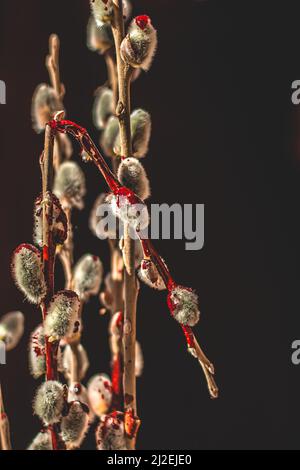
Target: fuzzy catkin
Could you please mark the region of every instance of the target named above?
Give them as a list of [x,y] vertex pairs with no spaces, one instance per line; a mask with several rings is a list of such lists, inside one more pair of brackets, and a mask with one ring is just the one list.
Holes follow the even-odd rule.
[[[113,18],[113,0],[90,0],[91,10],[95,20],[98,27],[102,27],[104,23],[110,23]],[[123,0],[123,16],[126,20],[130,14],[131,10],[131,5],[129,0]]]
[[80,305],[80,301],[76,293],[72,291],[64,290],[54,295],[49,305],[47,315],[45,322],[45,333],[52,342],[72,335],[74,333],[75,323],[78,322],[78,316]]
[[108,119],[112,115],[113,111],[113,93],[111,89],[106,87],[101,87],[96,90],[95,94],[95,98],[93,108],[93,119],[95,127],[99,130],[103,130],[106,126]]
[[143,201],[147,199],[150,195],[150,184],[144,168],[142,164],[135,158],[127,158],[122,160],[119,166],[118,173],[118,178],[121,183],[125,186],[130,189]]
[[142,200],[136,203],[132,203],[126,195],[122,196],[118,196],[112,195],[110,201],[113,214],[117,217],[124,223],[129,225],[132,229],[137,230],[142,230],[148,227],[149,223],[149,213],[147,207]]
[[27,300],[31,303],[38,305],[41,303],[46,294],[47,290],[43,270],[42,257],[40,251],[32,245],[28,244],[22,244],[14,251],[12,259],[12,265],[11,265],[13,277],[17,286],[25,296]]
[[150,287],[151,287],[158,290],[163,290],[167,288],[155,265],[151,260],[145,259],[141,262],[141,263],[140,267],[138,271],[138,276],[140,280]]
[[62,439],[67,443],[70,448],[75,448],[79,447],[83,440],[85,436],[88,429],[89,421],[88,408],[79,401],[74,401],[69,404],[69,410],[68,415],[62,418],[61,425],[61,431]]
[[45,431],[38,433],[30,445],[27,450],[42,451],[46,451],[53,450],[52,445],[52,443],[50,431]]
[[97,51],[101,54],[103,54],[109,49],[113,46],[114,42],[113,37],[111,26],[109,23],[104,23],[101,27],[97,26],[97,25],[93,16],[91,16],[88,22],[87,29],[87,47],[92,51]]
[[53,192],[60,200],[64,199],[70,206],[81,210],[84,206],[83,198],[86,193],[86,187],[85,176],[83,172],[78,164],[72,161],[68,161],[61,164],[56,174],[54,181],[54,187]]
[[151,23],[151,19],[146,15],[142,15],[133,19],[129,27],[127,36],[123,40],[121,44],[121,56],[123,61],[135,68],[141,68],[146,71],[148,71],[152,63],[157,46],[157,33]]
[[99,257],[89,254],[85,254],[87,255],[82,256],[76,264],[74,268],[73,277],[73,287],[75,291],[79,296],[82,300],[86,301],[93,295],[97,295],[99,291],[102,282],[103,272],[103,266],[99,258]]
[[117,117],[113,116],[111,116],[108,121],[104,131],[101,138],[100,143],[107,157],[112,157],[116,155],[114,151],[114,149],[115,143],[119,133],[119,122]]
[[123,420],[117,416],[111,415],[105,415],[101,417],[100,423],[96,431],[96,439],[97,449],[105,451],[110,450],[127,450],[126,446],[124,424]]
[[56,112],[62,110],[62,104],[56,93],[54,89],[45,83],[38,85],[33,95],[31,112],[33,128],[37,133],[41,133],[45,128],[46,123],[52,118]]
[[135,351],[135,376],[137,377],[141,377],[143,373],[144,367],[144,359],[143,352],[141,346],[141,344],[137,341],[136,340]]
[[174,317],[180,324],[193,327],[198,323],[200,317],[200,313],[198,305],[198,297],[195,292],[188,288],[181,286],[175,286],[170,292],[168,296],[168,300],[172,313]]
[[[79,363],[78,366],[78,378],[80,382],[84,378],[89,367],[89,361],[86,350],[84,348],[80,343],[77,347],[77,352],[78,356],[77,359]],[[72,359],[73,355],[71,347],[68,343],[64,350],[63,354],[62,363],[64,371],[64,374],[67,379],[71,379]]]
[[65,402],[65,389],[63,385],[57,381],[45,381],[38,389],[34,401],[33,405],[34,413],[47,425],[56,423],[61,420],[63,410]]
[[[59,200],[54,194],[50,194],[53,210],[52,237],[53,243],[56,245],[62,245],[67,238],[68,231],[67,220],[66,215],[62,208],[61,204]],[[42,248],[43,244],[43,197],[41,194],[36,200],[34,206],[34,221],[33,240],[36,245]]]
[[111,404],[112,398],[112,386],[110,378],[104,374],[98,374],[91,378],[88,383],[87,388],[89,401],[92,411],[99,417],[108,412]]
[[24,331],[24,315],[18,311],[10,312],[3,316],[0,320],[0,340],[4,341],[5,345],[6,351],[10,351],[16,347],[22,336]]
[[32,333],[30,337],[29,344],[29,369],[32,376],[36,379],[45,374],[46,370],[45,344],[45,338],[43,325],[39,325]]
[[[140,158],[145,157],[148,151],[149,143],[151,135],[151,118],[150,114],[146,111],[140,108],[138,108],[131,113],[130,121],[131,123],[132,148],[133,156],[136,158]],[[120,143],[120,134],[118,134],[114,146],[114,152],[119,156],[121,152]]]
[[90,214],[89,223],[89,227],[93,234],[97,237],[102,240],[109,238],[110,239],[115,239],[119,238],[119,222],[113,213],[110,202],[111,198],[111,194],[101,193],[96,199]]
[[112,20],[113,16],[113,1],[111,0],[90,0],[91,10],[96,23],[98,27],[101,27],[105,22],[109,22]]

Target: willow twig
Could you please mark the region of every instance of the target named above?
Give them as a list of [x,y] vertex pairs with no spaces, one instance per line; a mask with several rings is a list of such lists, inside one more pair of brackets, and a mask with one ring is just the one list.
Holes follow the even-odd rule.
[[[135,273],[135,242],[134,238],[130,236],[130,228],[128,224],[124,225],[124,251],[126,259],[124,274],[124,319],[123,342],[124,366],[123,388],[124,390],[124,404],[125,414],[130,415],[132,419],[137,419],[136,385],[135,368],[136,321],[136,315],[138,291]],[[116,115],[119,119],[121,148],[121,155],[126,158],[132,156],[131,128],[130,127],[130,82],[132,70],[130,66],[122,61],[120,53],[120,49],[121,43],[125,36],[122,0],[114,0],[114,19],[112,23],[112,28],[115,44],[117,62],[118,82],[118,89],[119,95],[116,110]],[[125,419],[125,428],[127,439],[127,445],[128,449],[134,449],[135,445],[136,435],[132,435],[127,428]]]
[[7,415],[5,411],[3,398],[1,384],[0,382],[0,449],[5,451],[12,450],[12,448],[10,436],[10,430],[9,421]]

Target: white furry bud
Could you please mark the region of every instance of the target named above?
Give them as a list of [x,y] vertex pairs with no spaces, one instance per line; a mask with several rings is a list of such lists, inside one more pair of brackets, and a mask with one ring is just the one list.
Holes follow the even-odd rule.
[[73,287],[75,291],[81,299],[85,301],[89,300],[90,296],[98,294],[102,281],[103,273],[103,266],[100,260],[97,256],[86,254],[77,262],[74,268],[73,281]]
[[187,325],[192,327],[196,325],[199,321],[200,315],[198,304],[198,298],[196,294],[191,289],[181,286],[176,286],[169,292],[168,299],[168,303],[171,311],[174,317],[179,323],[183,325]]
[[95,127],[100,130],[104,129],[110,116],[113,114],[113,94],[112,90],[106,87],[99,87],[95,93],[95,99],[93,109],[93,119]]
[[148,286],[153,288],[155,289],[162,290],[166,289],[166,288],[165,284],[158,271],[155,265],[151,260],[145,259],[141,262],[140,268],[138,271],[138,275],[141,281],[148,285]]
[[80,209],[84,207],[83,197],[85,196],[86,192],[85,176],[78,164],[72,161],[68,161],[61,164],[56,174],[54,182],[54,189],[53,191],[59,199],[65,199],[70,206]]
[[88,429],[89,421],[89,410],[87,405],[83,404],[79,401],[74,401],[69,404],[69,411],[67,416],[63,417],[61,424],[61,433],[63,441],[67,443],[69,449],[76,448],[80,446],[85,436]]
[[[30,338],[28,350],[29,350],[29,369],[32,376],[36,379],[40,377],[46,373],[46,362],[45,341],[45,337],[43,325],[38,325],[38,327],[31,333]],[[59,372],[63,372],[62,360],[61,351],[58,347],[57,356],[57,364]]]
[[[52,229],[53,241],[55,245],[62,245],[65,241],[67,237],[68,231],[67,220],[66,215],[62,208],[59,200],[54,194],[50,194],[49,197],[51,199],[53,210],[53,218]],[[34,243],[40,247],[44,246],[43,245],[43,198],[41,194],[35,201],[34,210],[34,224],[33,239]]]
[[46,371],[45,345],[45,337],[44,332],[43,325],[39,325],[32,333],[30,338],[29,345],[29,367],[31,375],[35,378],[38,378],[43,375]]
[[23,334],[24,330],[24,316],[20,311],[16,311],[5,314],[0,320],[0,341],[3,341],[5,344],[6,350],[9,351],[15,348]]
[[46,430],[37,434],[37,435],[34,439],[30,445],[27,450],[42,451],[48,451],[53,449],[52,445],[52,441],[50,431]]
[[78,316],[80,305],[80,300],[75,292],[67,290],[63,290],[54,295],[49,305],[45,323],[45,333],[49,338],[50,341],[56,341],[62,339],[62,338],[71,336],[78,327],[77,323],[79,324]]
[[[147,154],[148,150],[149,142],[151,135],[151,117],[149,113],[144,110],[139,108],[133,111],[130,118],[131,124],[132,146],[133,156],[136,158],[142,158]],[[118,135],[115,142],[114,147],[114,151],[117,155],[121,155],[120,140],[120,135]]]
[[113,116],[111,116],[108,121],[104,131],[102,135],[101,140],[100,142],[106,155],[106,156],[111,157],[115,156],[114,148],[116,140],[118,136],[119,132],[119,122],[117,117]]
[[60,383],[56,381],[45,381],[38,389],[34,401],[33,405],[34,413],[47,425],[56,423],[61,420],[63,410],[65,402],[65,387]]
[[127,224],[132,228],[137,231],[145,229],[149,224],[149,215],[147,207],[141,200],[136,200],[136,197],[133,202],[130,197],[132,196],[127,194],[128,191],[126,189],[126,194],[122,195],[112,195],[111,200],[112,213],[122,221]]
[[43,270],[42,258],[39,250],[32,245],[28,244],[21,244],[14,252],[12,258],[12,263],[11,268],[13,277],[18,288],[22,291],[29,302],[39,305],[45,296],[47,291]]
[[[84,348],[80,343],[76,346],[77,348],[78,374],[78,380],[80,381],[84,378],[89,367],[89,361],[86,350]],[[64,371],[64,374],[67,379],[71,379],[71,375],[73,356],[71,347],[68,343],[64,349],[62,363]]]
[[42,132],[45,128],[46,123],[51,120],[54,116],[56,112],[62,110],[62,104],[55,91],[55,90],[46,84],[40,84],[36,89],[33,96],[32,101],[32,107],[31,111],[33,127],[36,132],[38,133]]
[[91,212],[89,220],[89,225],[90,229],[95,236],[102,240],[107,238],[112,239],[117,239],[119,231],[119,221],[113,213],[110,202],[111,200],[111,194],[102,193],[96,199]]
[[98,27],[100,27],[106,22],[111,22],[111,21],[113,17],[113,1],[111,0],[90,0],[92,14],[93,14],[95,21]]
[[107,413],[111,405],[112,397],[112,386],[110,378],[104,374],[99,374],[91,378],[87,386],[89,402],[92,410],[99,418],[104,414]]
[[[91,7],[92,13],[96,22],[97,26],[100,27],[105,23],[110,23],[113,18],[113,0],[90,0]],[[126,19],[130,15],[131,9],[131,3],[127,0],[123,0],[123,15]]]
[[147,199],[150,195],[150,184],[144,168],[142,164],[135,158],[127,158],[122,160],[118,170],[118,178],[121,183],[125,186],[130,189],[142,200]]
[[136,342],[135,353],[135,376],[138,377],[142,376],[143,371],[144,367],[144,359],[142,349],[140,344],[137,340]]
[[128,33],[121,44],[121,56],[123,61],[135,68],[141,68],[146,71],[150,68],[157,46],[157,34],[151,23],[151,19],[146,15],[142,15],[133,19],[129,27]]
[[126,446],[124,424],[121,413],[115,413],[111,415],[106,415],[101,417],[101,421],[96,431],[96,442],[98,450],[127,450]]
[[93,16],[91,16],[88,22],[87,29],[87,47],[92,51],[97,51],[101,54],[103,54],[114,45],[113,35],[110,23],[105,23],[100,27],[98,27]]

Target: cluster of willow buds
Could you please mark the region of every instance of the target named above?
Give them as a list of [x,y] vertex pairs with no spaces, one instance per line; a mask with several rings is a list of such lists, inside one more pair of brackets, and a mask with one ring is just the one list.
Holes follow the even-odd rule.
[[[87,44],[89,49],[104,56],[108,65],[108,82],[96,90],[92,113],[95,126],[101,132],[100,145],[109,162],[106,162],[85,129],[64,118],[64,87],[60,82],[58,58],[59,39],[55,36],[50,36],[50,54],[47,61],[51,85],[41,83],[35,90],[32,102],[32,114],[33,128],[39,133],[50,130],[53,149],[53,181],[50,188],[44,189],[44,169],[42,163],[43,193],[35,199],[33,215],[33,242],[20,244],[13,253],[11,267],[15,284],[29,302],[41,308],[42,321],[29,336],[29,370],[34,379],[46,378],[39,384],[33,403],[34,414],[42,421],[42,428],[29,446],[27,450],[79,449],[89,431],[94,425],[97,450],[128,450],[134,447],[140,422],[133,407],[126,407],[125,378],[126,369],[124,340],[131,332],[127,322],[125,305],[126,275],[131,269],[141,282],[155,290],[166,291],[167,302],[171,315],[181,326],[190,353],[199,360],[206,377],[211,396],[216,398],[217,390],[212,377],[214,373],[213,366],[204,355],[192,331],[200,317],[198,297],[194,291],[175,282],[164,259],[156,252],[150,240],[143,237],[143,229],[149,225],[149,213],[145,202],[151,195],[150,183],[141,160],[148,154],[151,135],[151,115],[140,107],[128,113],[131,151],[123,157],[124,138],[117,109],[118,91],[113,84],[118,83],[117,63],[120,58],[127,71],[128,86],[141,72],[150,70],[157,46],[157,34],[148,15],[141,15],[132,19],[118,48],[115,36],[116,20],[116,3],[111,0],[90,0],[91,14],[87,28]],[[100,239],[108,239],[111,256],[110,271],[105,273],[99,256],[87,253],[77,260],[74,251],[72,220],[72,210],[83,210],[87,186],[84,173],[79,165],[71,159],[73,152],[70,136],[75,137],[81,146],[82,160],[94,162],[109,186],[109,192],[98,195],[90,214],[89,225],[92,233]],[[111,374],[98,373],[88,378],[90,360],[81,341],[85,306],[93,296],[99,296],[102,314],[110,312],[108,335],[111,354]],[[23,315],[19,312],[11,312],[0,319],[0,337],[8,350],[15,347],[23,333]],[[132,341],[135,359],[131,361],[133,378],[142,376],[144,361],[141,343]],[[60,258],[65,273],[65,289],[54,291],[54,267],[56,255]],[[129,255],[127,251],[124,227],[128,227],[137,235]],[[129,21],[132,8],[129,0],[121,0],[123,20]]]

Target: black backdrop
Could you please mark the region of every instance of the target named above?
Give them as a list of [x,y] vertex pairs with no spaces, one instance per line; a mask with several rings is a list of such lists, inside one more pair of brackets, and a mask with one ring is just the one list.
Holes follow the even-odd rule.
[[[159,50],[151,71],[133,84],[133,105],[146,108],[154,118],[150,152],[144,162],[152,184],[152,202],[205,203],[205,247],[199,252],[185,251],[182,241],[161,241],[156,244],[179,281],[196,289],[201,299],[202,318],[196,332],[216,367],[216,377],[221,391],[219,401],[210,401],[199,365],[187,354],[179,326],[169,317],[164,296],[143,288],[139,299],[138,336],[143,346],[146,364],[144,374],[138,383],[139,413],[143,421],[139,436],[139,448],[150,449],[208,449],[299,448],[298,429],[299,414],[300,368],[291,365],[291,342],[300,337],[298,284],[299,280],[300,230],[298,222],[300,202],[299,141],[300,122],[297,108],[291,104],[291,81],[300,78],[300,32],[298,22],[300,7],[293,2],[250,2],[171,0],[134,1],[134,14],[149,13],[159,33]],[[29,333],[39,321],[39,313],[25,302],[11,280],[9,269],[11,252],[19,243],[31,240],[32,203],[40,188],[38,157],[42,147],[42,138],[31,130],[30,113],[31,96],[36,85],[48,79],[44,65],[49,33],[58,32],[62,42],[61,71],[67,90],[65,102],[69,117],[90,129],[93,137],[98,138],[91,121],[92,92],[106,79],[104,60],[86,48],[86,27],[89,11],[88,0],[42,2],[35,0],[17,1],[1,0],[0,12],[0,78],[7,83],[7,104],[0,106],[0,141],[1,171],[0,188],[1,240],[0,313],[19,308],[26,314],[26,333],[17,349],[8,354],[8,364],[0,368],[7,411],[11,422],[14,449],[24,448],[39,429],[39,420],[32,416],[31,400],[37,385],[27,372],[27,343]],[[86,324],[83,341],[92,360],[89,376],[98,371],[108,372],[107,318],[98,316],[98,304],[95,299],[85,309]],[[75,216],[77,257],[86,251],[99,253],[107,266],[107,246],[93,237],[87,228],[88,210]],[[88,180],[87,210],[105,186],[93,166],[83,166]],[[84,447],[92,447],[91,438]]]

